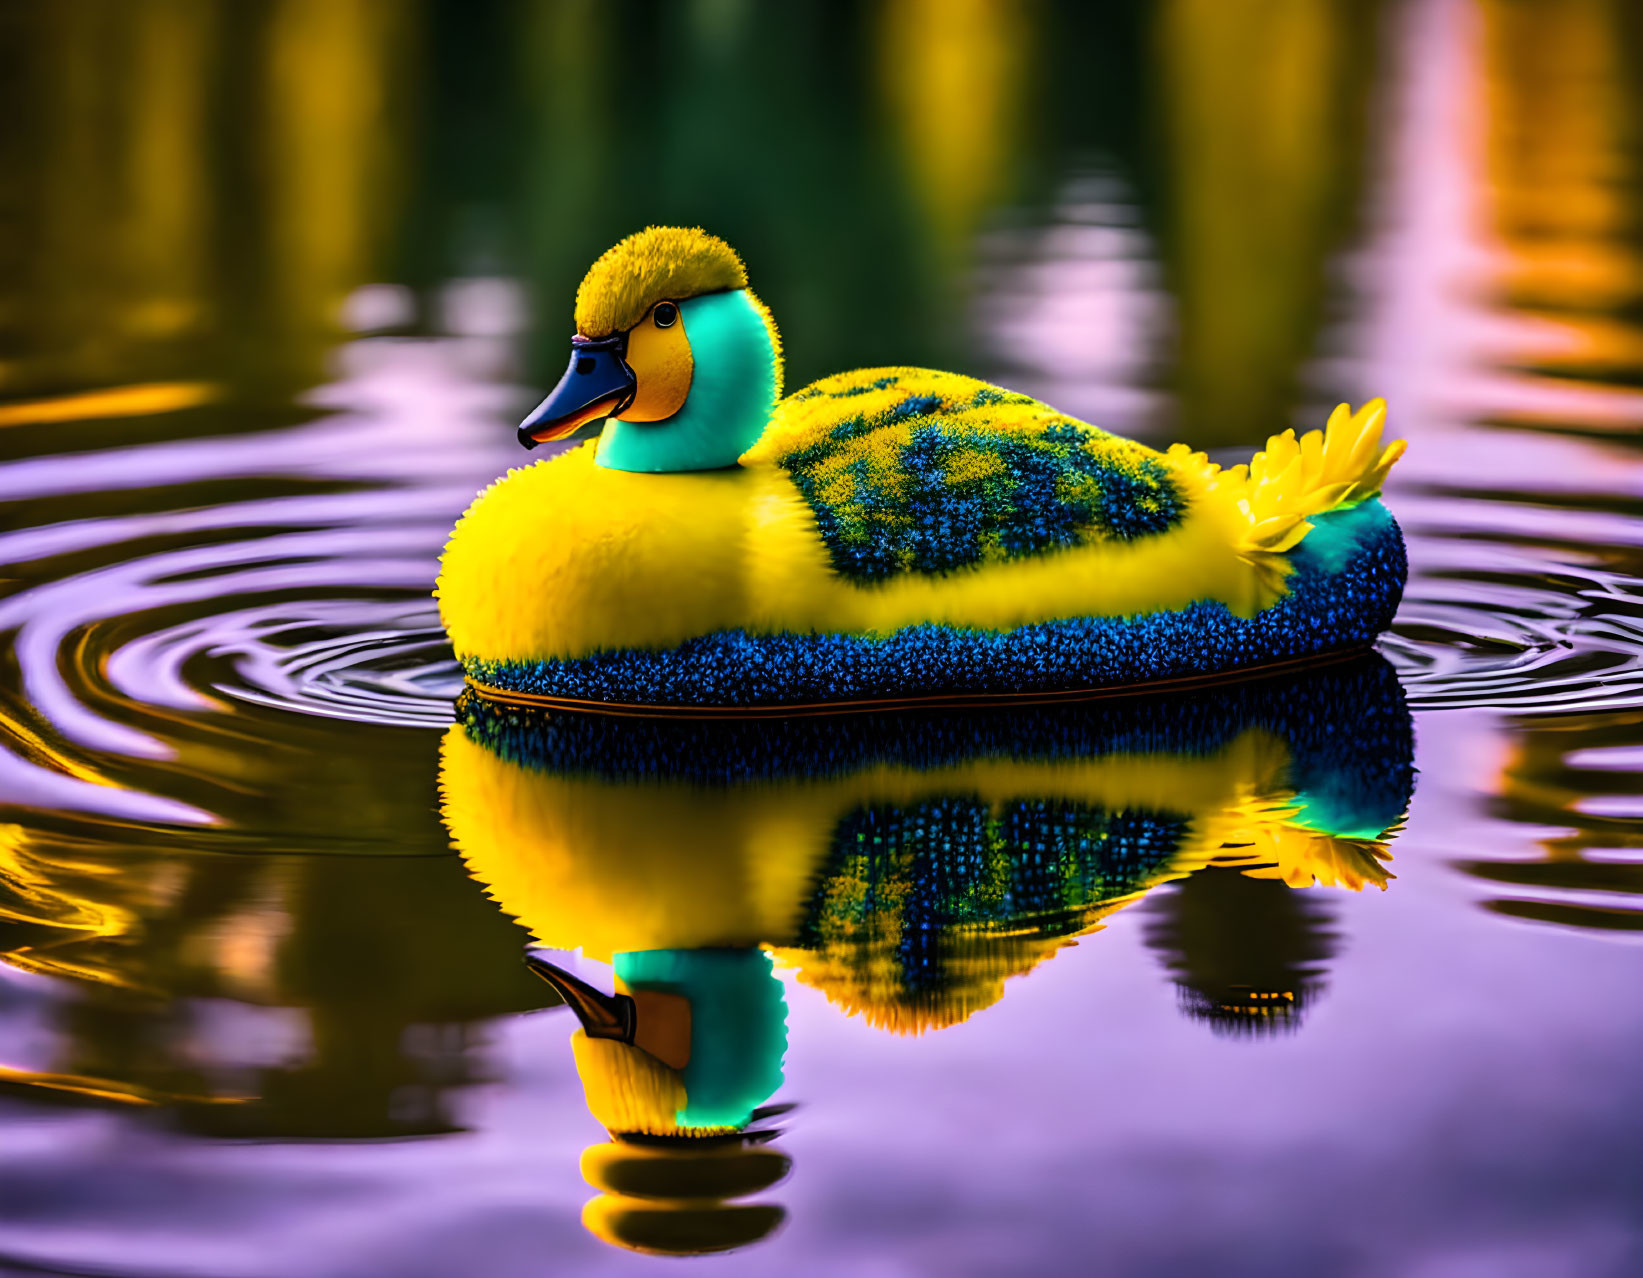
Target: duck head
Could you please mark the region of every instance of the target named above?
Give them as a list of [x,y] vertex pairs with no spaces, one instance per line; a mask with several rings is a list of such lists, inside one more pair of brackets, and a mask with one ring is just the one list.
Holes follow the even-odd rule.
[[786,1107],[762,1107],[781,1082],[786,1039],[786,1003],[768,955],[751,946],[615,954],[616,992],[607,995],[534,951],[526,957],[529,967],[556,990],[581,1024],[571,1042],[589,1110],[606,1129],[610,1140],[589,1147],[580,1159],[583,1178],[600,1193],[583,1207],[583,1225],[602,1240],[639,1251],[666,1254],[700,1254],[743,1246],[769,1234],[786,1216],[779,1204],[741,1201],[771,1188],[791,1170],[790,1157],[767,1143],[779,1133],[763,1123]]
[[519,439],[527,448],[572,436],[603,422],[595,463],[608,469],[653,473],[717,469],[730,466],[759,439],[782,389],[779,336],[767,309],[748,288],[745,267],[728,244],[698,229],[652,227],[623,240],[596,260],[578,289],[570,362],[556,387],[519,427]]
[[536,952],[527,957],[528,966],[559,993],[580,1023],[572,1045],[591,1112],[614,1137],[686,1139],[725,1136],[741,1131],[782,1083],[786,1040],[786,1004],[781,983],[773,974],[771,956],[755,947],[647,950],[614,955],[616,993],[606,995]]

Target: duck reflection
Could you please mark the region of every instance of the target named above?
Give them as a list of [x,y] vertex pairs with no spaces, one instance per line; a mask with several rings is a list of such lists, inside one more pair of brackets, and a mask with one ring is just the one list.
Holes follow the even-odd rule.
[[769,1103],[782,1085],[786,1007],[778,966],[869,1024],[902,1034],[954,1026],[1001,999],[1009,981],[1102,927],[1107,916],[1170,882],[1145,935],[1181,989],[1184,1010],[1220,1030],[1295,1027],[1335,948],[1327,912],[1296,895],[1297,887],[1386,885],[1388,848],[1413,791],[1411,720],[1389,665],[1369,657],[1318,671],[1208,692],[977,715],[934,713],[735,723],[543,715],[466,696],[443,744],[441,781],[445,822],[471,873],[541,944],[614,967],[613,994],[540,952],[528,960],[578,1017],[571,1043],[588,1108],[611,1138],[585,1153],[582,1174],[599,1193],[583,1220],[599,1237],[644,1251],[701,1252],[748,1243],[781,1223],[780,1207],[742,1202],[787,1174]]
[[696,1254],[730,1249],[766,1236],[784,1220],[784,1210],[772,1204],[739,1202],[783,1180],[791,1165],[787,1155],[765,1143],[778,1133],[760,1124],[781,1110],[761,1106],[783,1082],[782,1063],[786,1048],[786,1004],[769,955],[757,948],[728,946],[700,949],[666,948],[614,955],[616,993],[608,996],[540,955],[529,956],[530,966],[560,993],[582,1025],[571,1040],[588,1107],[612,1138],[585,1151],[580,1164],[585,1180],[603,1192],[584,1207],[584,1224],[601,1239],[646,1252]]
[[1324,966],[1335,955],[1337,939],[1328,909],[1318,898],[1296,892],[1283,883],[1255,878],[1229,867],[1210,865],[1158,897],[1145,937],[1177,984],[1183,1011],[1218,1033],[1236,1036],[1273,1034],[1298,1029],[1305,1009],[1322,990]]

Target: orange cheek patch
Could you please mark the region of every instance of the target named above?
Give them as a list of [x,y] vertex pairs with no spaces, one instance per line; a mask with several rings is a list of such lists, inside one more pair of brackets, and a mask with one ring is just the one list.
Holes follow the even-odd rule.
[[649,314],[629,334],[627,361],[637,380],[637,393],[633,403],[621,416],[622,420],[633,422],[659,421],[672,416],[682,408],[689,391],[693,375],[693,357],[682,316],[669,328],[657,328]]

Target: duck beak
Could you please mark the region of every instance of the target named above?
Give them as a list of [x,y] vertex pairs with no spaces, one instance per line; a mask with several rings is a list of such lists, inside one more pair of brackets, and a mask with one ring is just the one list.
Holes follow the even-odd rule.
[[533,972],[554,987],[577,1017],[588,1037],[610,1039],[628,1043],[634,1043],[636,1028],[636,1008],[633,998],[624,994],[605,994],[534,952],[526,953],[525,962]]
[[618,414],[632,404],[637,391],[637,378],[625,359],[628,336],[624,333],[596,341],[578,335],[573,337],[570,362],[556,387],[519,427],[518,439],[527,448],[569,437],[586,424]]

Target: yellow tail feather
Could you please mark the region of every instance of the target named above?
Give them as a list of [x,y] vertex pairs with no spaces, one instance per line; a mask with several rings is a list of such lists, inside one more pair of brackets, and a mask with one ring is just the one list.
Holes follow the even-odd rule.
[[1406,441],[1397,440],[1381,450],[1380,443],[1385,424],[1385,400],[1374,399],[1353,414],[1345,403],[1336,407],[1323,430],[1310,431],[1298,438],[1292,429],[1271,437],[1249,464],[1223,469],[1178,443],[1169,452],[1178,464],[1193,464],[1202,475],[1210,493],[1239,510],[1246,526],[1238,549],[1257,571],[1263,587],[1278,588],[1289,568],[1277,557],[1295,548],[1313,527],[1307,517],[1359,504],[1378,495],[1390,469],[1406,449]]

